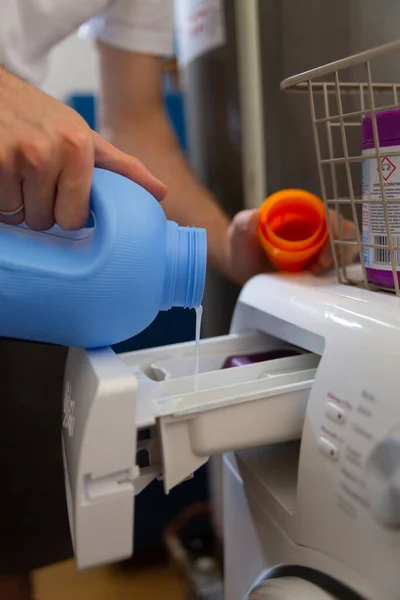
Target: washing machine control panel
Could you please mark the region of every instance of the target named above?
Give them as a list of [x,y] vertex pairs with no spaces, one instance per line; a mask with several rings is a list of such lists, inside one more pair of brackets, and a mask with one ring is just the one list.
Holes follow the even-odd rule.
[[366,488],[368,496],[370,511],[373,515],[382,525],[392,528],[396,528],[400,527],[400,437],[392,434],[391,433],[374,447],[366,463],[365,476]]
[[335,390],[325,392],[325,401],[323,407],[319,412],[320,419],[318,429],[317,448],[324,457],[335,488],[336,503],[340,510],[353,519],[358,519],[362,513],[371,515],[381,526],[388,528],[400,528],[400,427],[396,430],[393,426],[400,418],[393,406],[386,404],[385,399],[365,389],[355,391],[352,395]]

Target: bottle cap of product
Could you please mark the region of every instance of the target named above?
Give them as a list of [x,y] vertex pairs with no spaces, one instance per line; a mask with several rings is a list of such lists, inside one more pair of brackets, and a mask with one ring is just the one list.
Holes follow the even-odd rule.
[[[391,146],[396,146],[400,144],[400,109],[379,112],[375,114],[376,119],[379,145],[380,148]],[[362,119],[362,149],[365,150],[375,148],[375,144],[373,132],[373,126],[372,115],[368,114]]]
[[324,203],[318,197],[308,191],[297,189],[287,189],[275,193],[268,197],[261,207],[258,228],[259,239],[271,262],[277,269],[295,272],[306,268],[311,261],[319,252],[327,241],[328,233]]

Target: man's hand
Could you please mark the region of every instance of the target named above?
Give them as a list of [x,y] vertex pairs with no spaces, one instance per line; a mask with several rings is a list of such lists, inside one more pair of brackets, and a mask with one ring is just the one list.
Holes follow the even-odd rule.
[[87,223],[89,212],[89,200],[91,183],[94,165],[113,171],[132,179],[145,188],[159,200],[163,199],[166,193],[164,185],[149,173],[142,163],[117,149],[91,130],[83,119],[70,108],[19,79],[0,67],[0,213],[18,213],[13,216],[0,215],[0,220],[10,224],[19,224],[25,220],[27,225],[33,229],[46,230],[56,223],[65,230],[78,229]]
[[[258,210],[245,210],[236,215],[228,231],[228,254],[229,270],[238,284],[242,284],[256,274],[273,270],[268,260],[265,252],[258,242],[257,229],[259,214]],[[334,264],[329,241],[310,267],[311,271],[316,274],[320,274],[333,268]],[[355,228],[352,222],[342,219],[342,233],[344,239],[355,239]],[[354,246],[347,245],[344,251],[344,257],[346,264],[351,264],[357,256],[357,251]],[[330,217],[335,238],[338,239],[338,223],[336,212],[330,210]]]

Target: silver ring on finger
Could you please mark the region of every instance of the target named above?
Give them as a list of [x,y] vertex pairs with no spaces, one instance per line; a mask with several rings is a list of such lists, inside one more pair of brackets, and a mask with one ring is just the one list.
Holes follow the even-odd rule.
[[19,208],[12,211],[4,211],[0,210],[0,216],[5,217],[13,217],[19,215],[24,209],[24,202]]

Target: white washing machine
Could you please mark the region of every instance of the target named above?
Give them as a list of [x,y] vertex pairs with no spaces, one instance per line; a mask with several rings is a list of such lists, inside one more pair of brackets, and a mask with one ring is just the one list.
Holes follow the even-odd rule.
[[[397,376],[392,368],[397,361],[396,339],[400,322],[399,299],[336,285],[335,280],[312,282],[304,278],[266,278],[258,281],[259,286],[265,284],[264,292],[258,290],[254,304],[259,309],[275,302],[281,307],[266,319],[273,335],[293,342],[321,357],[307,405],[301,440],[286,441],[224,455],[223,463],[223,482],[226,595],[227,600],[262,599],[394,599],[399,597],[399,576],[397,566],[400,549],[398,530],[400,511],[397,483],[400,454]],[[241,301],[250,301],[248,294],[257,280],[243,291]],[[387,345],[380,342],[389,330],[395,336]],[[234,319],[233,328],[241,326]]]
[[[398,479],[400,460],[399,402],[400,370],[393,367],[400,361],[400,299],[340,285],[334,279],[264,275],[249,281],[238,300],[230,336],[201,341],[201,370],[195,391],[193,343],[155,349],[118,356],[109,351],[71,351],[66,372],[63,438],[71,522],[78,565],[83,568],[131,556],[134,496],[155,477],[162,478],[166,492],[189,476],[213,454],[236,451],[224,456],[224,525],[226,600],[242,600],[246,598],[290,598],[392,600],[399,598],[400,514]],[[297,355],[220,371],[227,357],[286,347],[302,349]]]

